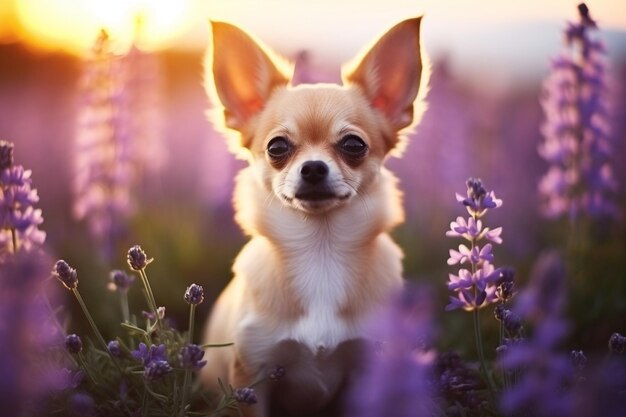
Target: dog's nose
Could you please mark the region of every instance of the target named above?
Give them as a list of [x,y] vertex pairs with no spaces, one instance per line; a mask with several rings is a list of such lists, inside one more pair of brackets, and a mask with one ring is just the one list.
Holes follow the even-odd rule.
[[318,183],[325,179],[329,173],[329,169],[327,165],[322,161],[306,161],[301,167],[300,171],[302,179],[307,182],[313,184]]

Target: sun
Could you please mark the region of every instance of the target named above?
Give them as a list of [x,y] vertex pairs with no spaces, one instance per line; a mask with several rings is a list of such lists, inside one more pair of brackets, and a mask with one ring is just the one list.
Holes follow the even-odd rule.
[[134,40],[140,48],[147,50],[165,49],[189,29],[199,19],[200,0],[23,0],[17,0],[16,5],[17,15],[27,41],[45,49],[60,49],[71,52],[80,53],[86,50],[96,38],[101,29],[106,29],[112,38],[122,47],[128,46]]

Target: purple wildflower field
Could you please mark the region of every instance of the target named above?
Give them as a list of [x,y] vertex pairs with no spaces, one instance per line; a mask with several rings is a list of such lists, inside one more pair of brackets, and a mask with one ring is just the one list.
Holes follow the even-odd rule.
[[[343,408],[345,417],[406,416],[533,416],[626,416],[626,34],[609,43],[590,3],[578,5],[574,20],[563,19],[560,41],[540,75],[505,90],[490,87],[489,80],[456,72],[450,55],[433,55],[427,109],[402,158],[389,160],[387,166],[399,176],[407,219],[392,235],[405,252],[406,290],[397,296],[370,329],[382,341],[366,348],[367,367],[349,391]],[[267,377],[246,388],[222,385],[222,392],[206,392],[196,379],[197,371],[212,364],[203,358],[206,350],[220,347],[202,345],[201,329],[215,299],[231,277],[231,263],[246,240],[234,221],[231,200],[234,175],[244,165],[229,153],[225,141],[205,117],[210,104],[202,86],[202,52],[175,50],[147,52],[134,45],[124,53],[118,52],[104,29],[81,58],[61,53],[37,54],[19,42],[0,44],[0,316],[0,416],[235,416],[257,401],[255,386],[276,383],[290,370],[278,366]],[[307,51],[297,52],[297,82],[314,82],[331,78],[332,70],[312,66]]]

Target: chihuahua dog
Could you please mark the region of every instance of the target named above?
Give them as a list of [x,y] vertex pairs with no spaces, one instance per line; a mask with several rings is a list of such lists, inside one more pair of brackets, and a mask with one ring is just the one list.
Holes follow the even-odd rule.
[[389,30],[342,73],[343,85],[325,84],[291,86],[288,65],[242,30],[227,23],[212,22],[212,47],[207,56],[207,90],[218,110],[212,120],[230,136],[231,148],[250,163],[236,178],[234,203],[237,222],[251,238],[234,261],[234,277],[217,301],[206,328],[205,343],[235,342],[231,347],[208,349],[202,379],[206,384],[215,386],[219,378],[234,387],[245,387],[267,378],[278,365],[285,374],[280,380],[255,384],[256,403],[241,409],[248,416],[327,416],[340,414],[342,394],[357,371],[361,341],[368,339],[366,324],[402,285],[402,252],[387,233],[404,219],[397,179],[383,165],[387,157],[402,148],[406,132],[416,123],[419,113],[414,107],[422,102],[426,73],[420,48],[420,17],[401,22]]

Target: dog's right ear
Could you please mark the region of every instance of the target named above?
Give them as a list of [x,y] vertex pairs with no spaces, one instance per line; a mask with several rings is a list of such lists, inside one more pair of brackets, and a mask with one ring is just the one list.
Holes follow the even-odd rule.
[[[225,126],[243,133],[251,119],[264,107],[266,102],[275,88],[287,84],[289,79],[281,69],[284,64],[277,60],[269,57],[273,54],[261,46],[242,30],[233,25],[221,22],[212,22],[212,48],[209,52],[206,70],[206,82],[205,86],[209,95],[213,100],[218,99],[223,108],[223,122]],[[242,143],[247,148],[250,143]]]

